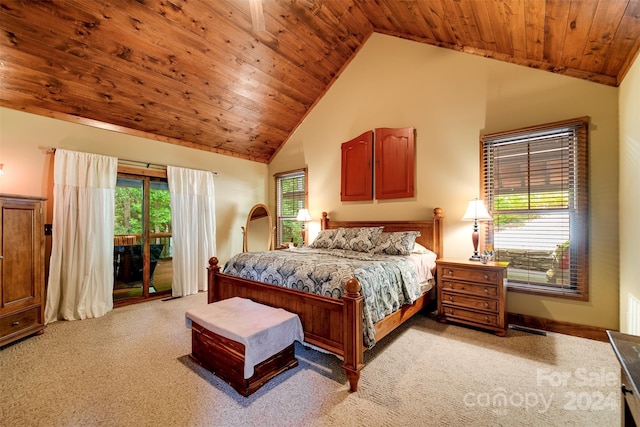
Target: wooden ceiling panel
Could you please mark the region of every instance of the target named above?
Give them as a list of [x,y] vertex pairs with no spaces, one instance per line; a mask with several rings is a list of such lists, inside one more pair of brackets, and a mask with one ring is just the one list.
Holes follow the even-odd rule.
[[526,46],[526,57],[534,61],[543,61],[544,57],[543,43],[545,35],[545,2],[536,0],[525,0],[524,10]]
[[640,50],[640,2],[634,2],[629,4],[622,19],[612,42],[606,58],[603,74],[610,75],[617,75],[617,79],[616,84],[619,85],[623,79],[627,71]]
[[565,66],[571,68],[575,68],[579,67],[585,50],[589,34],[591,30],[591,23],[598,7],[598,0],[586,0],[579,5],[576,2],[571,4],[568,13],[565,34],[565,38],[560,62]]
[[640,0],[189,0],[56,0],[50,1],[0,0],[0,106],[98,126],[217,153],[268,163],[374,31],[447,48],[615,86],[620,83],[640,48]]
[[604,66],[604,61],[611,43],[626,9],[627,5],[619,0],[600,0],[591,21],[591,27],[587,36],[587,41],[584,52],[582,54],[579,68],[595,73],[600,73]]

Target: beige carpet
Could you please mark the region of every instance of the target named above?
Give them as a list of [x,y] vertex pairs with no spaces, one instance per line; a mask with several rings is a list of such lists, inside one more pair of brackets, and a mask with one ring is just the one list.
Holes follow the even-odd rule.
[[103,318],[50,324],[43,335],[24,340],[0,350],[0,426],[459,426],[619,426],[619,366],[609,344],[557,334],[542,336],[511,330],[506,338],[457,326],[443,325],[419,314],[367,353],[358,392],[350,393],[338,358],[296,345],[299,366],[279,376],[248,398],[243,398],[229,386],[190,361],[190,331],[184,327],[184,312],[189,308],[206,304],[206,293],[178,299],[151,302],[116,309]]

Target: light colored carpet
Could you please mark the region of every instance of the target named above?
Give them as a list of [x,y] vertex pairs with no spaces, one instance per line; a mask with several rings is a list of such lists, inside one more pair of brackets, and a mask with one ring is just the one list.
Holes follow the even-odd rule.
[[511,330],[506,338],[458,326],[443,325],[419,314],[367,353],[358,392],[351,394],[339,359],[295,344],[299,366],[278,376],[249,398],[243,398],[224,382],[190,361],[190,330],[185,328],[184,313],[189,308],[206,304],[206,293],[168,301],[155,301],[116,309],[103,318],[50,324],[43,334],[0,349],[0,426],[433,426],[616,426],[620,424],[619,365],[609,344],[557,334],[542,336]]

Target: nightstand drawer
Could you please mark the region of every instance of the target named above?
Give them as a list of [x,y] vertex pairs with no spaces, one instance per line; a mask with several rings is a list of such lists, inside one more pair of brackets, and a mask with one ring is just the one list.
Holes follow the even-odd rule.
[[494,299],[484,299],[442,291],[442,303],[449,306],[454,305],[462,307],[484,310],[495,312],[498,312],[498,301]]
[[6,317],[0,319],[0,335],[2,337],[14,334],[27,329],[38,326],[38,311],[41,307],[37,306],[27,310],[9,315]]
[[493,271],[464,268],[451,267],[443,266],[442,271],[443,275],[442,279],[446,280],[454,278],[461,280],[467,280],[479,283],[495,284],[497,280],[497,273]]
[[478,323],[479,324],[491,326],[498,326],[498,316],[494,314],[490,314],[480,313],[452,306],[443,306],[443,310],[445,315],[453,320],[456,318],[462,319]]
[[444,280],[443,283],[442,291],[449,291],[462,292],[481,296],[494,297],[498,296],[498,290],[497,286],[488,286],[470,283],[461,282],[446,280]]

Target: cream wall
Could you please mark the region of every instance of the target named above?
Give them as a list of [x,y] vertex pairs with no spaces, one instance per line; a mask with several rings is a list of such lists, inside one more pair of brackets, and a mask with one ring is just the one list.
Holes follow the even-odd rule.
[[638,242],[640,242],[640,227],[638,211],[640,213],[640,56],[638,56],[620,86],[619,104],[620,114],[620,164],[619,175],[620,184],[619,193],[620,205],[619,209],[620,233],[620,331],[640,335],[640,321],[629,324],[627,320],[629,309],[629,300],[637,301],[640,309],[640,258],[638,250]]
[[4,176],[0,177],[0,192],[48,197],[46,222],[52,222],[52,178],[53,156],[47,149],[53,147],[112,156],[162,165],[168,165],[214,171],[218,173],[215,179],[217,235],[217,255],[221,262],[226,262],[230,256],[242,250],[242,236],[240,227],[245,225],[247,215],[253,204],[266,202],[267,185],[267,165],[129,135],[4,108],[0,108],[0,163],[4,163]]
[[[508,296],[508,311],[581,324],[616,329],[619,321],[618,250],[618,108],[616,88],[374,33],[330,89],[309,114],[269,166],[269,174],[307,166],[309,177],[309,205],[312,217],[319,219],[322,211],[329,211],[336,219],[409,219],[430,218],[434,207],[443,207],[445,218],[445,257],[468,258],[472,251],[470,223],[460,221],[469,200],[479,195],[479,134],[585,116],[591,116],[590,149],[591,220],[590,301],[584,302],[534,296],[510,292]],[[402,127],[413,126],[417,129],[416,154],[417,162],[415,199],[408,200],[341,203],[340,198],[340,144],[367,130],[379,127]],[[311,237],[320,227],[316,220],[310,227]]]

